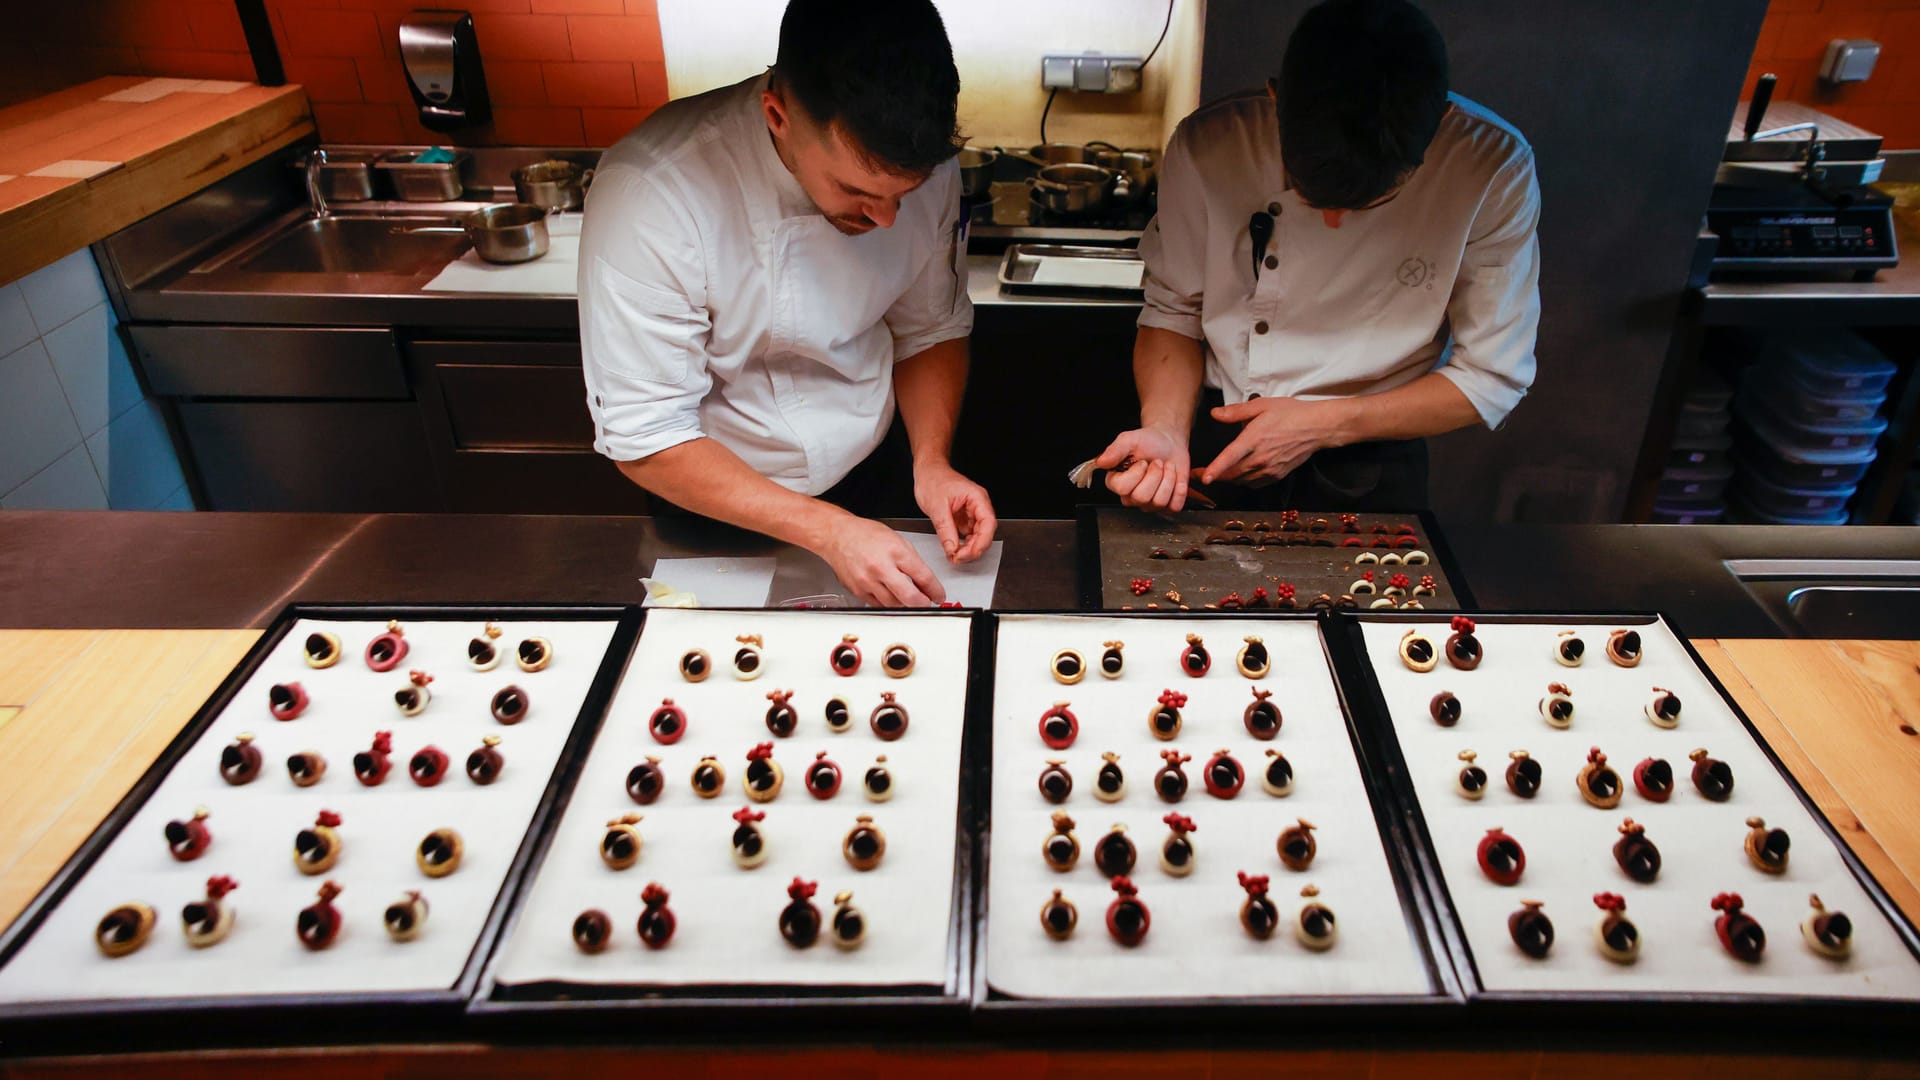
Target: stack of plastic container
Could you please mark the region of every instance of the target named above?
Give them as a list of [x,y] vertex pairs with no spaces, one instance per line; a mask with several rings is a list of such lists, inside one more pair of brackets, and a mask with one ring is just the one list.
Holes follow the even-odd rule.
[[1689,524],[1718,522],[1728,509],[1722,496],[1734,471],[1729,454],[1733,441],[1728,432],[1733,391],[1718,378],[1708,372],[1684,399],[1674,436],[1670,458],[1662,475],[1651,520],[1655,523]]
[[1735,404],[1737,438],[1734,458],[1737,474],[1731,500],[1738,518],[1758,523],[1838,525],[1848,522],[1847,504],[1876,457],[1878,440],[1889,424],[1879,413],[1896,366],[1851,331],[1823,328],[1816,331],[1780,331],[1769,334],[1755,363],[1744,371]]

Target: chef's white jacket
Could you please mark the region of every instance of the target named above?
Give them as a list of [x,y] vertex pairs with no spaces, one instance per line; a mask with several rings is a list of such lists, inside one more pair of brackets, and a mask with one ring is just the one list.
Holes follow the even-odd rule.
[[[1467,396],[1488,428],[1498,428],[1533,383],[1539,310],[1537,225],[1540,209],[1532,150],[1520,134],[1488,110],[1455,94],[1422,163],[1392,201],[1370,210],[1348,212],[1335,229],[1286,184],[1275,103],[1262,91],[1208,105],[1183,121],[1172,138],[1160,172],[1158,212],[1139,245],[1147,269],[1141,326],[1161,327],[1204,342],[1206,384],[1220,389],[1228,404],[1263,395],[1322,399],[1384,392],[1437,368]],[[1256,271],[1250,218],[1257,212],[1272,214],[1275,224]]]
[[791,490],[816,495],[829,489],[878,445],[894,417],[892,365],[940,342],[970,334],[973,313],[965,285],[957,165],[948,161],[902,200],[894,225],[858,236],[843,235],[822,217],[776,154],[760,110],[764,75],[662,108],[603,155],[586,204],[578,274],[583,360],[596,450],[615,461],[640,459],[702,436],[716,438],[767,478]]

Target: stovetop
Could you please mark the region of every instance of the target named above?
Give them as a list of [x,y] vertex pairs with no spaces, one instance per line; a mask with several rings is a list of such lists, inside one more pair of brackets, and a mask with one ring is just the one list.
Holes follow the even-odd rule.
[[969,235],[976,240],[1001,241],[1041,241],[1122,245],[1135,244],[1156,210],[1152,192],[1142,201],[1110,205],[1097,214],[1062,214],[1034,204],[1025,182],[996,182],[990,186],[990,199],[973,202],[969,211]]

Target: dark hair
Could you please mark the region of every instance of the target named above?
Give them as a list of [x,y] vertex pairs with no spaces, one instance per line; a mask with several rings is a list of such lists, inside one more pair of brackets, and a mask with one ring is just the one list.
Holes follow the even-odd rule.
[[1288,42],[1279,79],[1278,102],[1282,157],[1293,186],[1312,206],[1328,209],[1356,209],[1378,200],[1399,184],[1420,164],[1447,107],[1448,65],[1445,44],[1435,24],[1408,0],[1327,0],[1306,12]]
[[902,175],[922,176],[956,155],[961,144],[956,121],[959,79],[944,26],[930,0],[791,0],[782,19],[774,76],[780,88],[822,125],[838,124],[854,147],[874,165]]

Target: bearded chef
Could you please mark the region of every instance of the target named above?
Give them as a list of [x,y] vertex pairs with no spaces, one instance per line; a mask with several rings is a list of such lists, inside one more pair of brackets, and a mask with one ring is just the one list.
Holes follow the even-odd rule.
[[586,207],[579,267],[579,304],[588,402],[598,449],[632,481],[684,511],[754,530],[814,551],[863,601],[882,606],[926,606],[946,598],[936,575],[892,529],[867,518],[905,488],[932,522],[950,561],[966,562],[986,552],[997,525],[988,494],[950,465],[949,452],[966,379],[972,310],[965,286],[955,137],[958,79],[942,21],[928,0],[792,0],[782,19],[776,64],[768,74],[663,107],[603,155]]
[[1096,460],[1110,488],[1134,507],[1182,509],[1192,481],[1202,482],[1220,505],[1248,509],[1412,510],[1427,505],[1427,437],[1478,423],[1497,430],[1533,382],[1539,313],[1537,228],[1540,206],[1531,147],[1516,130],[1486,108],[1449,92],[1446,47],[1435,25],[1407,0],[1328,0],[1304,14],[1267,89],[1209,104],[1181,122],[1160,170],[1158,212],[1139,245],[1147,276],[1133,363],[1142,409],[1140,427],[1120,434]]

